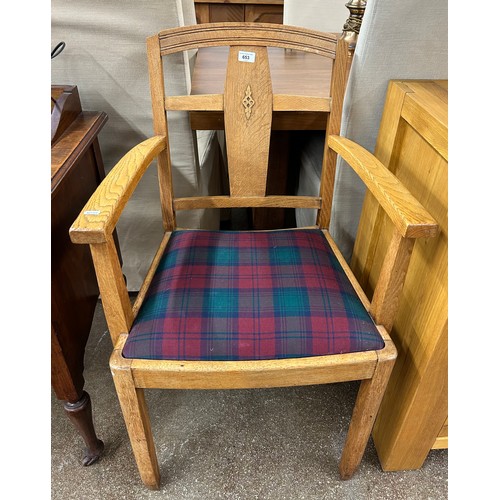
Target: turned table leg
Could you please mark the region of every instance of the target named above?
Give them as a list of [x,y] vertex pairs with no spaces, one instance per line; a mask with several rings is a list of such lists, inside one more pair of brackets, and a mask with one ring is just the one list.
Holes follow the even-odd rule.
[[[77,87],[53,85],[51,91],[57,100],[61,93],[72,94],[61,105],[61,115],[52,114],[53,138],[51,145],[51,357],[51,383],[57,399],[63,402],[66,413],[85,442],[86,448],[82,465],[91,465],[103,454],[104,443],[96,437],[93,423],[90,396],[83,390],[85,382],[83,375],[86,345],[92,327],[99,291],[91,255],[87,245],[75,245],[70,240],[69,229],[85,204],[105,176],[104,167],[98,141],[98,134],[108,119],[106,113],[90,111],[83,112]],[[113,235],[118,254],[121,260],[116,231]]]
[[87,466],[92,464],[98,460],[102,454],[104,449],[104,444],[101,440],[97,438],[93,422],[90,396],[84,390],[82,396],[77,402],[65,402],[64,408],[69,418],[83,439],[86,446],[82,465]]

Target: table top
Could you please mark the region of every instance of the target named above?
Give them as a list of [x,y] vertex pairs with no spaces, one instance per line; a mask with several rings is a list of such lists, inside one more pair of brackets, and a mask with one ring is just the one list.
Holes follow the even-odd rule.
[[[273,87],[273,93],[314,96],[324,97],[329,95],[329,90],[332,67],[332,59],[314,54],[301,51],[272,47],[268,48],[271,77]],[[212,94],[223,93],[229,47],[209,47],[199,49],[194,67],[191,94]]]
[[98,134],[108,119],[107,114],[103,112],[97,112],[83,111],[78,116],[69,126],[61,137],[51,148],[51,191],[54,192],[56,188],[72,165],[84,154],[96,138]]
[[[319,97],[329,97],[332,66],[332,59],[314,54],[282,48],[270,47],[268,51],[273,93]],[[229,47],[207,47],[198,50],[193,73],[191,94],[195,95],[206,94],[222,94],[224,89],[227,60],[229,51]],[[272,126],[273,130],[324,130],[326,125],[326,112],[294,111],[279,111],[273,113],[273,119]],[[191,128],[195,130],[224,130],[223,112],[203,111],[190,112]]]
[[94,141],[108,118],[104,112],[95,112],[83,111],[77,85],[51,85],[51,192],[55,192],[56,188],[69,171],[74,163],[85,153]]

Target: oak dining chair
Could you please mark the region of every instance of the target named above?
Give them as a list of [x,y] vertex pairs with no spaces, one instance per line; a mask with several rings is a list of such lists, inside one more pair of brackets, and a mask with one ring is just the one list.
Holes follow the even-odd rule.
[[[389,335],[415,238],[436,236],[439,229],[435,221],[394,175],[369,152],[339,134],[342,105],[353,52],[341,37],[308,29],[285,25],[246,23],[211,23],[164,30],[146,39],[155,135],[134,147],[113,168],[89,200],[69,231],[73,243],[90,245],[109,331],[114,345],[110,366],[139,473],[146,487],[160,488],[160,472],[145,398],[144,389],[238,389],[282,387],[361,381],[339,466],[341,479],[351,478],[362,459],[397,353]],[[366,297],[328,231],[337,154],[343,157],[360,177],[394,223],[393,235],[372,301]],[[170,166],[167,111],[224,111],[230,194],[215,196],[175,197]],[[320,191],[312,196],[268,195],[266,191],[269,145],[273,111],[322,111],[328,116]],[[133,306],[129,297],[112,236],[118,219],[143,174],[155,158],[157,162],[161,205],[165,234]],[[263,231],[203,230],[176,227],[176,212],[183,210],[236,207],[304,207],[317,211],[316,226]],[[173,53],[210,46],[229,46],[224,94],[166,96],[163,58]],[[334,60],[329,97],[273,94],[267,47],[311,52]]]

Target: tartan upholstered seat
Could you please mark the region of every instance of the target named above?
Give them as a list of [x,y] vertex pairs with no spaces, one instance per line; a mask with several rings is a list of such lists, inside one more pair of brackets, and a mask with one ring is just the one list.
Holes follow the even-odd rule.
[[130,358],[191,360],[247,360],[303,357],[382,349],[384,343],[371,318],[360,301],[321,231],[315,229],[259,232],[216,231],[174,231],[123,349],[123,356]]

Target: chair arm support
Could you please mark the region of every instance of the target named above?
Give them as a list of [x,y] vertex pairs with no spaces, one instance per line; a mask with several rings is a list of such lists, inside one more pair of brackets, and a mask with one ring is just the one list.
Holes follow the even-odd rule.
[[104,179],[90,198],[69,230],[70,238],[73,243],[89,244],[94,243],[103,243],[109,240],[121,214],[142,176],[155,157],[166,147],[165,136],[155,136],[138,144],[124,155]]
[[405,238],[434,237],[439,233],[439,226],[435,220],[410,192],[406,188],[395,175],[386,168],[375,156],[358,144],[344,137],[331,135],[328,139],[328,146],[343,158],[355,171],[380,204],[394,224],[399,233]]

